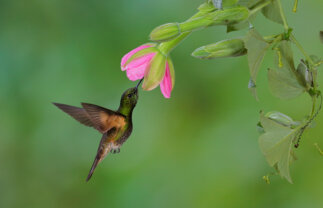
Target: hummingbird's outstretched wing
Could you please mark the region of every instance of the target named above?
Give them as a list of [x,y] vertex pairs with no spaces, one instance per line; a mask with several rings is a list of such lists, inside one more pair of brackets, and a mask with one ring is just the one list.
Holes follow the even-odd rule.
[[110,129],[115,128],[119,130],[121,128],[125,126],[126,122],[126,117],[122,114],[93,104],[85,103],[81,103],[83,107],[89,116],[95,128],[99,130],[102,133],[108,132]]
[[90,117],[86,111],[82,108],[77,107],[64,104],[56,103],[52,103],[66,113],[68,114],[75,119],[81,123],[85,125],[90,127],[94,127],[93,123],[90,118]]

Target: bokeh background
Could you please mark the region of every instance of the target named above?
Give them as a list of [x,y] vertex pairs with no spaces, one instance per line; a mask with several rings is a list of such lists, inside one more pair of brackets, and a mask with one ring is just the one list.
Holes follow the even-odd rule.
[[[291,116],[295,119],[302,119],[310,110],[310,99],[307,95],[288,101],[278,100],[269,93],[266,76],[266,68],[273,66],[272,53],[268,53],[261,68],[258,83],[259,103],[252,97],[247,88],[249,77],[246,57],[222,59],[206,61],[195,59],[189,55],[196,47],[231,37],[243,36],[247,30],[226,34],[225,27],[215,27],[194,33],[172,52],[176,73],[176,85],[170,100],[163,98],[159,89],[150,92],[140,91],[140,100],[134,112],[134,130],[132,136],[123,146],[120,154],[108,156],[98,167],[92,179],[86,184],[85,179],[93,161],[100,138],[99,133],[78,123],[52,105],[52,101],[75,105],[85,101],[114,109],[118,107],[120,96],[125,89],[134,86],[120,70],[120,59],[125,53],[148,40],[148,35],[153,28],[166,22],[183,21],[194,13],[203,0],[165,0],[161,1],[141,0],[34,0],[24,1],[2,0],[0,4],[0,207],[79,207],[145,208],[166,207],[307,207],[316,208],[323,207],[323,159],[313,145],[316,141],[323,148],[323,114],[316,119],[316,127],[306,132],[297,151],[298,160],[290,167],[294,184],[290,184],[278,176],[272,176],[270,186],[262,180],[262,176],[272,172],[258,146],[258,134],[256,128],[260,110],[278,110]],[[293,27],[296,36],[308,52],[322,56],[323,46],[319,41],[318,31],[323,29],[322,18],[323,1],[319,0],[299,1],[299,10],[295,15],[291,12],[293,1],[283,1],[289,23]],[[260,14],[254,24],[261,34],[268,35],[282,32],[282,26],[267,20]],[[318,82],[323,86],[323,79],[321,75]],[[300,54],[295,52],[296,59],[301,59]]]

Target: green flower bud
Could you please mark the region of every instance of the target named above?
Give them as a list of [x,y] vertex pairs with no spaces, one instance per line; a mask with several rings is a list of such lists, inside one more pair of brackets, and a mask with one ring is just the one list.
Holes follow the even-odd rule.
[[264,116],[282,125],[287,127],[291,127],[297,125],[297,122],[294,122],[293,119],[286,115],[282,113],[276,111],[273,111],[269,112]]
[[192,54],[194,57],[202,59],[210,59],[226,57],[233,57],[245,55],[247,53],[247,49],[245,48],[243,40],[239,39],[228,39],[230,40],[225,40],[212,44],[207,45],[196,49]]
[[179,23],[169,23],[159,26],[153,30],[150,34],[150,39],[154,41],[165,41],[173,38],[178,36],[181,33]]
[[213,24],[211,25],[221,25],[236,24],[244,21],[248,19],[249,15],[249,11],[246,7],[238,6],[236,7],[230,8],[222,10],[219,10],[208,14],[206,18],[208,19],[212,19],[213,20]]
[[202,16],[196,18],[190,19],[182,23],[169,23],[158,27],[153,30],[150,35],[150,39],[153,41],[167,41],[176,37],[185,32],[190,32],[210,26],[217,25],[223,25],[234,24],[242,22],[248,19],[249,15],[249,10],[245,7],[238,6],[222,10],[216,10],[212,12],[206,13]]

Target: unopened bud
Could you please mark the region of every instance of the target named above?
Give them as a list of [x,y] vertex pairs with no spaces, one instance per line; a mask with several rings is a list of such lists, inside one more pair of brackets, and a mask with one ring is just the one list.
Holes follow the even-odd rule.
[[234,24],[242,22],[248,19],[249,15],[249,11],[246,7],[238,6],[236,7],[234,7],[222,10],[218,10],[207,15],[206,16],[207,20],[208,19],[214,20],[213,21],[212,25],[223,25]]
[[158,27],[153,30],[150,35],[150,39],[153,41],[167,41],[174,38],[178,36],[184,32],[190,32],[210,26],[217,25],[223,25],[234,24],[242,22],[246,20],[249,16],[249,11],[246,7],[239,6],[221,10],[216,10],[212,12],[207,13],[201,17],[190,19],[182,23],[169,23]]
[[243,40],[239,39],[228,39],[230,40],[225,40],[212,44],[204,46],[201,47],[196,49],[192,54],[194,57],[202,59],[210,59],[226,57],[235,57],[245,55],[247,51],[247,49],[245,48]]
[[150,39],[154,41],[165,41],[173,38],[178,36],[181,33],[179,23],[169,23],[159,26],[153,30],[150,34]]

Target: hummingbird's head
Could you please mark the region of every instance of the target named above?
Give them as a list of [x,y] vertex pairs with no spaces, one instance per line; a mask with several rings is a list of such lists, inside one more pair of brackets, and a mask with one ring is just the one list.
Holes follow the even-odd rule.
[[122,96],[121,101],[121,106],[125,107],[129,107],[131,108],[135,107],[136,104],[138,99],[138,88],[136,87],[132,88],[130,88],[125,91]]

